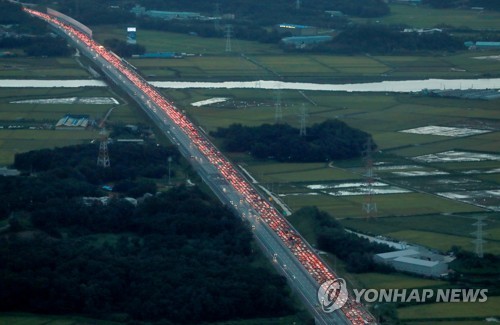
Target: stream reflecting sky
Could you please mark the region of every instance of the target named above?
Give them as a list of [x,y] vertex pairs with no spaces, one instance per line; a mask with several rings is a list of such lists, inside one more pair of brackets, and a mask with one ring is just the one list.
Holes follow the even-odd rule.
[[[156,81],[151,83],[155,86],[161,88],[183,89],[190,88],[214,88],[236,89],[238,88],[298,90],[321,91],[369,92],[416,92],[426,89],[500,89],[500,78],[494,78],[490,79],[436,79],[418,80],[388,81],[364,83],[338,84],[301,83],[297,82],[265,81],[264,80],[252,81],[199,82]],[[7,87],[21,88],[32,87],[41,88],[62,87],[66,88],[85,87],[103,87],[107,85],[101,80],[20,80],[5,79],[0,81],[0,87],[9,88]]]

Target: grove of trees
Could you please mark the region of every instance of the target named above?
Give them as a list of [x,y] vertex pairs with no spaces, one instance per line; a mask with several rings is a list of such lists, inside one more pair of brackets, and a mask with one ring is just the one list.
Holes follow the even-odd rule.
[[262,159],[272,158],[284,162],[322,162],[337,159],[346,159],[358,157],[362,154],[364,147],[371,136],[363,131],[352,128],[342,121],[329,119],[321,123],[307,127],[307,136],[301,136],[298,129],[286,124],[266,124],[255,127],[250,127],[239,124],[233,124],[226,128],[219,128],[210,135],[223,139],[223,149],[233,152],[250,152],[255,158]]
[[[191,324],[249,318],[281,316],[296,313],[284,278],[276,274],[261,261],[262,257],[256,252],[250,230],[226,208],[196,187],[177,186],[160,194],[155,194],[156,188],[151,189],[153,196],[146,198],[136,206],[121,198],[124,194],[115,189],[108,204],[86,203],[81,197],[106,195],[101,188],[102,182],[111,180],[115,183],[133,182],[146,176],[142,173],[147,169],[161,169],[168,155],[179,156],[174,149],[153,146],[121,145],[110,146],[113,158],[110,173],[89,165],[88,158],[95,158],[98,148],[95,144],[20,154],[16,159],[16,166],[27,173],[14,177],[0,177],[1,221],[7,220],[9,226],[0,230],[0,312],[17,311],[53,314],[76,314],[135,323],[142,322],[164,324]],[[160,177],[161,172],[150,180]]]
[[388,252],[393,250],[389,246],[370,242],[369,240],[347,232],[342,225],[326,212],[320,210],[316,207],[305,207],[294,212],[294,219],[308,219],[313,225],[314,232],[317,237],[318,249],[334,254],[345,262],[347,271],[355,273],[360,273],[378,271],[385,272],[392,271],[392,268],[382,265],[376,264],[373,259],[374,254]]

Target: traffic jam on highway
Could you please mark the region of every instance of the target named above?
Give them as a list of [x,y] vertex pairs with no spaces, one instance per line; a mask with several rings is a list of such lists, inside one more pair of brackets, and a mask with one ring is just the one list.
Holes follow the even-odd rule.
[[[30,14],[40,18],[61,29],[67,34],[87,46],[90,50],[99,55],[115,68],[142,92],[156,107],[161,109],[172,121],[175,125],[181,129],[211,164],[216,167],[221,174],[257,213],[257,218],[272,229],[317,283],[318,287],[327,280],[333,280],[338,277],[320,260],[315,252],[293,228],[285,218],[267,201],[255,189],[239,172],[235,167],[205,136],[185,115],[169,102],[155,87],[151,85],[132,69],[128,63],[96,42],[86,34],[54,16],[30,9],[24,8]],[[365,307],[351,298],[347,298],[341,310],[348,320],[353,324],[370,324],[375,323],[373,316],[366,311]],[[343,304],[337,300],[337,304]]]

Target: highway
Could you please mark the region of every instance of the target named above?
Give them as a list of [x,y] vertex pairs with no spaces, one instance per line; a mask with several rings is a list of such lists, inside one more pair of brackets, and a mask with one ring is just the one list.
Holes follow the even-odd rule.
[[189,161],[205,183],[209,186],[222,203],[228,206],[250,226],[259,245],[275,266],[287,279],[292,289],[303,301],[316,320],[316,324],[375,324],[375,320],[362,305],[358,304],[350,297],[344,301],[344,307],[331,313],[325,313],[319,306],[317,295],[318,289],[324,281],[338,279],[336,275],[305,240],[254,186],[211,142],[208,137],[154,87],[141,77],[134,67],[96,42],[88,35],[60,17],[25,8],[28,13],[49,23],[61,35],[67,38],[81,53],[95,62],[110,80],[129,94],[160,129]]

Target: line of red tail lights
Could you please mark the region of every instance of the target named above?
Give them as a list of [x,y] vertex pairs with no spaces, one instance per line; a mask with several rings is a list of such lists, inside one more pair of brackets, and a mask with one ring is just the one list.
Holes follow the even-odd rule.
[[[179,128],[184,131],[191,141],[220,172],[225,178],[257,213],[260,218],[272,229],[285,244],[319,285],[328,280],[334,280],[337,276],[329,270],[306,243],[302,237],[298,235],[288,222],[268,201],[264,200],[250,184],[210,141],[208,141],[188,118],[164,98],[159,91],[131,69],[127,63],[80,31],[55,17],[32,9],[24,8],[25,11],[32,15],[40,18],[63,30],[70,36],[76,38],[94,52],[101,56],[134,84],[149,100],[156,105],[151,108],[155,113],[157,108],[161,108]],[[376,323],[373,318],[362,305],[349,298],[341,309],[351,323],[356,325]]]

